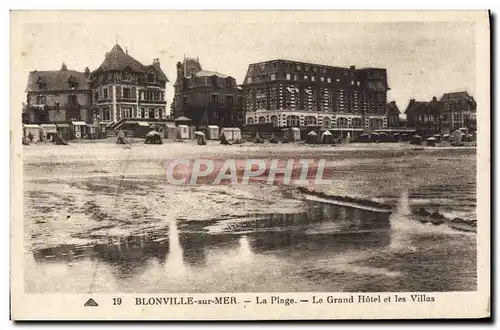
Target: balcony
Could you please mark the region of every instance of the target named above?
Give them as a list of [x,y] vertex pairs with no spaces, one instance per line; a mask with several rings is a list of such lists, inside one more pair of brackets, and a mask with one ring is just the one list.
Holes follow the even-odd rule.
[[147,104],[162,105],[166,105],[166,101],[164,100],[139,100],[139,104]]
[[119,103],[136,103],[137,101],[137,99],[135,98],[120,98],[116,99],[116,102]]

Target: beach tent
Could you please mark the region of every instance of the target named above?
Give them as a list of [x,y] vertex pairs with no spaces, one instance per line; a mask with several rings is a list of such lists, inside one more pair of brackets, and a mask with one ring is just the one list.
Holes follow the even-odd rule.
[[148,132],[145,137],[145,144],[162,144],[162,140],[161,135],[158,131],[154,130],[149,132]]
[[306,137],[306,143],[309,144],[317,144],[318,142],[318,136],[316,132],[312,130],[312,131],[309,132]]
[[209,125],[207,128],[207,139],[212,140],[217,140],[219,137],[219,127],[215,125]]
[[199,131],[195,131],[194,134],[196,137],[198,146],[199,145],[206,145],[206,143],[205,134],[203,132]]
[[334,142],[333,136],[331,132],[327,130],[323,132],[321,136],[321,143],[324,144],[333,144]]
[[52,140],[52,135],[57,132],[57,126],[54,124],[42,124],[40,125],[41,129],[41,137],[42,141],[51,140]]
[[[36,142],[40,141],[41,133],[41,128],[39,125],[33,124],[24,124],[23,126],[24,136],[27,140],[29,142]],[[30,140],[29,136],[30,137],[32,138]]]
[[190,137],[190,131],[188,126],[186,125],[179,125],[177,126],[178,130],[178,138],[183,139],[189,139]]
[[221,135],[224,134],[226,139],[229,141],[234,141],[241,140],[241,131],[239,128],[229,127],[227,128],[222,128],[221,133]]

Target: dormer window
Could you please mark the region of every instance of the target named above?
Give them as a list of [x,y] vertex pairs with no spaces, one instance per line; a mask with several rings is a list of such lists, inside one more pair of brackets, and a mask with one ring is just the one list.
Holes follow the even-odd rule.
[[228,88],[232,88],[233,87],[232,84],[232,80],[231,79],[227,79],[227,86]]
[[150,82],[155,82],[156,78],[155,80],[155,75],[152,73],[148,73],[147,76],[147,81]]

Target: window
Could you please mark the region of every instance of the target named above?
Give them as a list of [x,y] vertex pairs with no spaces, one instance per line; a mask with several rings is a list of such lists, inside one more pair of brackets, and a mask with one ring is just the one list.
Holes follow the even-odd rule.
[[273,68],[277,68],[277,62],[273,62],[273,64],[272,62]]
[[271,76],[271,80],[276,80],[276,73],[272,73]]
[[68,105],[71,106],[76,106],[77,104],[77,96],[75,95],[69,95],[68,98]]
[[307,72],[309,71],[309,66],[307,65],[304,66],[304,71]]
[[227,86],[228,88],[232,88],[232,83],[231,79],[227,79]]
[[123,88],[123,97],[124,99],[128,99],[131,98],[130,88]]
[[132,109],[130,108],[123,108],[121,112],[122,118],[131,118],[132,116]]
[[108,99],[108,89],[109,88],[105,87],[103,89],[103,97],[104,99]]
[[312,67],[312,72],[314,72],[315,73],[317,69],[316,67]]
[[357,86],[360,86],[360,81],[357,81]]
[[46,97],[42,95],[38,95],[40,96],[36,96],[36,104],[45,104],[46,102]]
[[96,91],[94,94],[94,101],[97,101],[99,98],[99,93]]
[[233,106],[233,97],[232,95],[228,95],[227,98],[227,105],[229,106]]
[[146,118],[146,112],[145,108],[141,108],[141,112],[140,117],[142,118]]
[[306,75],[304,75],[304,80],[308,80],[308,76]]
[[327,77],[327,83],[331,83],[331,78],[329,77]]
[[189,97],[185,96],[183,98],[183,103],[184,105],[188,104],[188,98]]
[[326,81],[325,80],[325,79],[322,75],[320,78],[321,83],[322,82]]
[[163,117],[163,109],[159,109],[159,119],[162,119]]
[[213,104],[218,104],[219,102],[218,96],[217,94],[213,94],[212,93],[211,98]]
[[353,79],[351,82],[351,85],[355,85],[355,81]]
[[72,89],[76,89],[77,85],[77,83],[75,82],[70,82],[69,84],[69,88]]
[[287,63],[286,66],[289,70],[290,69],[292,68],[292,64],[291,63]]
[[296,66],[297,71],[301,71],[301,66],[302,65],[298,64]]
[[297,76],[295,73],[293,76],[293,80],[297,80]]
[[340,79],[338,77],[336,80],[337,83],[340,83]]
[[56,110],[60,110],[60,106],[59,102],[55,102],[55,106]]
[[155,110],[154,108],[150,108],[148,112],[149,112],[149,114],[148,118],[152,119],[155,118]]
[[147,81],[150,82],[155,82],[155,78],[156,78],[154,74],[152,73],[148,73],[147,76]]
[[315,76],[311,76],[311,81],[315,82],[313,81],[315,81]]
[[252,77],[247,77],[247,83],[251,83],[252,81]]
[[286,75],[286,80],[291,80],[291,75],[292,74],[288,73]]
[[111,113],[109,108],[104,108],[103,111],[103,120],[106,121],[110,121],[111,119]]

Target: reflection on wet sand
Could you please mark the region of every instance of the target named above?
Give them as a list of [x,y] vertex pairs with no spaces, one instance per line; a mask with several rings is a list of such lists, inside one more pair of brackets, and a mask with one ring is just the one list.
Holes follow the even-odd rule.
[[[106,242],[83,246],[67,245],[37,250],[33,252],[36,262],[69,262],[83,258],[95,260],[111,265],[121,279],[146,270],[151,258],[164,265],[165,272],[181,274],[191,267],[205,268],[210,251],[233,251],[242,259],[252,259],[255,254],[276,251],[322,249],[326,248],[339,250],[368,248],[374,246],[383,246],[389,244],[389,222],[388,215],[322,203],[311,203],[305,212],[294,214],[270,214],[252,215],[247,218],[227,219],[208,223],[205,227],[198,223],[190,227],[188,219],[179,230],[179,223],[183,221],[171,220],[168,227],[151,233],[125,237],[113,237],[103,238]],[[219,230],[215,231],[206,229],[214,224]]]

